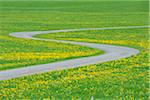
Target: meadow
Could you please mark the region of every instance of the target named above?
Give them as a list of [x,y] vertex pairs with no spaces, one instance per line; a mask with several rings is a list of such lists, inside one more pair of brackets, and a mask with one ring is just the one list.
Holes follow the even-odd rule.
[[[67,59],[75,57],[88,56],[102,53],[103,52],[93,49],[74,45],[50,42],[38,41],[23,39],[19,39],[8,36],[9,32],[22,31],[49,30],[56,29],[82,28],[124,26],[137,26],[148,25],[148,1],[117,1],[113,0],[105,1],[98,0],[86,1],[82,0],[76,1],[71,0],[69,1],[62,1],[12,1],[14,2],[6,1],[1,1],[2,5],[0,9],[2,9],[0,13],[1,27],[0,36],[1,44],[1,60],[2,64],[1,70],[12,68],[21,67],[26,65],[44,63],[52,61]],[[103,99],[140,99],[147,100],[149,96],[149,84],[148,69],[149,71],[148,52],[149,40],[148,28],[144,29],[126,29],[114,30],[92,31],[70,32],[41,35],[37,35],[36,37],[57,39],[64,40],[79,41],[99,43],[118,45],[127,46],[141,50],[139,54],[131,57],[109,62],[87,66],[83,66],[79,68],[50,72],[13,79],[4,81],[0,81],[0,98],[3,99],[49,99],[47,98],[56,99],[79,99],[83,100],[92,98]],[[10,67],[6,66],[8,62],[16,64]],[[65,58],[62,54],[69,55]],[[26,62],[26,64],[19,64],[21,62]],[[33,54],[35,57],[31,58]],[[80,52],[79,54],[74,52]],[[69,56],[71,52],[72,56]],[[24,57],[25,54],[28,57]]]
[[[25,39],[19,39],[12,37],[8,36],[10,32],[28,31],[37,30],[41,30],[43,29],[42,28],[46,28],[50,27],[51,29],[51,25],[47,25],[53,23],[50,21],[46,25],[47,20],[49,20],[45,18],[49,15],[46,16],[41,14],[44,10],[40,11],[36,12],[38,11],[30,10],[29,8],[32,4],[32,2],[18,2],[20,1],[14,2],[16,1],[12,2],[11,1],[7,2],[2,2],[1,0],[0,13],[0,19],[1,23],[0,28],[1,28],[0,37],[0,70],[4,70],[9,69],[23,67],[31,65],[42,64],[50,62],[60,61],[62,60],[75,58],[80,57],[92,56],[103,53],[103,51],[92,49],[91,48],[74,45],[68,44],[56,43],[52,42],[36,41]],[[18,8],[19,5],[28,6],[23,8],[26,10],[19,8]],[[40,3],[35,2],[35,3],[40,5]],[[44,3],[43,5],[44,7],[45,2],[41,2]],[[44,29],[43,30],[47,30],[48,29]],[[34,10],[34,5],[33,8]],[[40,15],[41,17],[38,16]]]

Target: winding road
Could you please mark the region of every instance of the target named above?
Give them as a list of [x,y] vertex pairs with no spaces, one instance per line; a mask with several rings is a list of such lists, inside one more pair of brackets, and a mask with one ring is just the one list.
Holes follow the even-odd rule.
[[30,75],[38,73],[48,72],[48,71],[65,69],[72,68],[94,64],[110,61],[115,60],[122,58],[131,57],[129,56],[135,55],[139,53],[139,50],[127,47],[121,46],[116,46],[104,44],[90,43],[82,42],[78,42],[61,40],[45,39],[41,38],[37,38],[33,37],[34,35],[41,34],[53,33],[64,32],[84,31],[89,30],[105,30],[120,29],[124,29],[141,28],[147,28],[150,26],[128,26],[124,27],[116,27],[98,28],[91,28],[73,29],[55,30],[44,31],[26,32],[18,32],[10,33],[9,35],[14,37],[21,38],[31,39],[35,40],[50,41],[56,42],[67,43],[84,46],[101,50],[102,50],[106,53],[100,55],[88,57],[78,58],[69,60],[54,62],[46,64],[36,65],[28,66],[21,68],[12,69],[8,70],[0,71],[0,80],[5,80],[13,78],[21,77],[23,76]]

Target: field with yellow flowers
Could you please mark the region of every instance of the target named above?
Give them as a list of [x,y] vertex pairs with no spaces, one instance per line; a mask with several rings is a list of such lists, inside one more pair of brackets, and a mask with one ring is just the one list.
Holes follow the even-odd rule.
[[[83,0],[67,0],[57,1],[51,0],[39,1],[33,0],[30,1],[0,0],[0,66],[0,70],[4,70],[28,66],[29,65],[33,65],[40,64],[62,60],[95,55],[101,54],[104,52],[94,49],[75,45],[42,41],[38,40],[22,39],[9,36],[7,35],[12,32],[44,30],[64,29],[102,27],[125,26],[139,26],[148,25],[148,0],[128,0],[124,1],[120,0],[91,0],[87,1]],[[128,58],[87,66],[83,66],[79,68],[58,71],[54,71],[45,73],[22,77],[3,81],[0,81],[0,99],[4,100],[7,99],[13,100],[20,99],[29,99],[33,100],[46,99],[63,99],[67,100],[74,99],[88,100],[93,99],[114,99],[119,100],[125,99],[129,100],[136,99],[148,100],[149,94],[149,63],[148,58],[149,48],[148,50],[149,40],[148,27],[143,29],[128,29],[84,31],[76,32],[65,32],[52,34],[38,35],[35,37],[46,38],[64,40],[79,41],[117,45],[128,46],[140,50],[139,54]]]

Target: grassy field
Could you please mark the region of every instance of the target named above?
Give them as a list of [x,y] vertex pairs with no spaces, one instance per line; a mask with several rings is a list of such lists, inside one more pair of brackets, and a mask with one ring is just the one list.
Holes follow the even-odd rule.
[[0,70],[13,69],[11,68],[26,67],[24,66],[39,64],[51,62],[58,61],[66,59],[70,59],[79,57],[83,57],[87,56],[100,54],[104,52],[97,50],[95,50],[90,48],[78,46],[74,46],[69,44],[56,43],[52,42],[45,42],[29,40],[12,38],[13,37],[1,36],[0,35],[1,40],[0,41],[1,41],[0,46],[1,44],[0,58],[1,62],[0,63]]
[[[57,60],[85,56],[94,55],[102,52],[93,49],[67,44],[48,42],[19,39],[13,38],[8,36],[8,33],[18,31],[24,31],[45,30],[58,29],[103,27],[124,26],[137,26],[148,25],[148,1],[120,1],[122,0],[116,1],[115,0],[103,1],[93,0],[88,2],[83,0],[77,1],[70,0],[62,1],[16,1],[12,2],[8,1],[1,1],[2,6],[0,6],[1,12],[0,16],[1,24],[0,41],[1,39],[1,57],[2,64],[1,70],[10,68],[14,68],[14,65],[4,66],[5,64],[14,63],[16,67],[22,67],[27,64],[18,64],[21,62],[26,62],[28,65],[33,64],[44,63]],[[127,46],[139,49],[141,54],[124,59],[88,66],[84,66],[80,68],[59,71],[55,71],[51,72],[14,79],[4,81],[0,81],[0,99],[41,99],[45,98],[58,99],[79,99],[83,100],[92,98],[103,99],[128,99],[126,100],[135,99],[140,99],[147,100],[149,96],[148,90],[149,88],[148,69],[149,71],[148,58],[148,29],[123,29],[119,30],[88,31],[60,33],[42,35],[38,35],[37,37],[58,39],[64,40],[81,41],[110,44]],[[73,56],[69,56],[65,58],[60,56],[63,53],[72,53]],[[37,55],[35,58],[23,58],[26,54],[33,55]],[[19,52],[18,59],[11,59],[11,57],[16,56]],[[50,56],[45,56],[47,58],[40,58],[44,55],[50,54]],[[51,56],[51,55],[56,54],[60,58],[54,58],[57,56]],[[74,52],[83,52],[78,54],[74,54]],[[28,62],[31,59],[32,62]]]
[[[36,12],[34,9],[37,6],[31,6],[34,2],[23,2],[15,1],[13,2],[1,2],[0,11],[0,23],[1,21],[0,27],[1,31],[0,32],[0,70],[12,69],[13,68],[23,67],[29,65],[46,63],[51,62],[80,57],[95,55],[103,53],[102,51],[97,50],[86,47],[77,46],[68,44],[57,43],[51,42],[36,41],[24,39],[19,39],[8,36],[9,33],[14,32],[23,31],[42,30],[53,29],[50,24],[56,24],[57,22],[56,23],[51,21],[48,16],[52,17],[51,14],[47,14],[44,9],[38,11],[38,9],[42,9],[39,6]],[[41,5],[43,6],[48,3],[43,2],[35,2],[35,5],[36,4],[40,6],[40,3],[44,3]],[[30,5],[32,8],[30,10]],[[47,2],[52,5],[53,3],[52,4]]]

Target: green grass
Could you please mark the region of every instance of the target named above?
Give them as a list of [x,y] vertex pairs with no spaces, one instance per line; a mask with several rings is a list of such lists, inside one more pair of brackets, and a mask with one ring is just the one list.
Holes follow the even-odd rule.
[[[48,38],[77,41],[82,41],[100,43],[119,45],[127,46],[139,49],[141,54],[127,58],[95,65],[88,66],[84,66],[80,68],[59,71],[55,71],[41,74],[23,77],[4,81],[0,81],[0,99],[41,99],[45,98],[60,99],[89,99],[92,97],[99,99],[128,99],[126,100],[135,99],[142,99],[147,100],[149,95],[148,92],[149,87],[148,72],[149,68],[148,61],[148,47],[149,43],[148,38],[148,29],[123,29],[119,30],[90,31],[60,33],[41,35],[37,37]],[[49,30],[54,29],[85,28],[100,27],[127,26],[137,26],[148,25],[148,1],[112,1],[108,2],[102,1],[93,1],[95,0],[87,2],[85,1],[76,2],[78,1],[74,1],[66,2],[68,1],[34,2],[29,1],[27,2],[3,2],[1,8],[2,10],[0,15],[3,20],[1,21],[2,29],[1,35],[9,40],[12,38],[6,36],[9,32],[20,31]],[[13,38],[17,41],[16,44],[27,40]],[[39,43],[49,44],[46,42],[35,41],[40,47]],[[31,39],[27,41],[31,43]],[[61,47],[65,44],[60,44]],[[34,48],[34,43],[32,45]],[[12,47],[11,46],[7,47],[8,48]],[[71,46],[66,44],[72,48]]]
[[[89,56],[93,55],[102,54],[103,52],[99,50],[92,49],[87,47],[76,46],[68,44],[56,43],[52,42],[48,42],[36,41],[24,39],[19,39],[8,36],[8,34],[12,32],[24,31],[43,30],[47,30],[44,28],[50,28],[51,25],[45,24],[48,22],[50,24],[52,19],[45,19],[48,18],[47,16],[51,16],[51,14],[47,14],[44,10],[34,11],[35,6],[33,5],[31,10],[29,9],[32,4],[35,4],[31,2],[21,2],[17,1],[19,2],[1,2],[0,11],[0,19],[1,23],[0,28],[0,56],[0,70],[12,69],[13,68],[23,67],[31,65],[40,64],[57,61],[74,58],[81,57]],[[47,2],[49,3],[42,2],[43,7],[46,3],[47,4],[47,8],[49,4],[53,5],[53,2],[51,3]],[[36,2],[34,3],[40,6],[41,2]],[[53,54],[57,54],[58,57],[52,56]],[[63,56],[61,54],[68,55],[67,57]],[[41,6],[36,8],[41,9]],[[19,7],[23,8],[25,9],[19,9],[21,8]],[[55,5],[57,3],[55,2],[54,2]],[[78,53],[78,55],[74,54]],[[43,12],[44,15],[42,15]],[[54,21],[53,24],[55,24]],[[45,16],[46,13],[47,15]]]
[[[104,53],[103,52],[99,50],[92,49],[87,47],[83,47],[75,45],[66,44],[50,42],[35,41],[31,40],[19,39],[14,38],[5,36],[0,36],[1,40],[0,47],[1,48],[0,55],[1,59],[0,64],[0,70],[12,69],[13,68],[23,67],[31,65],[41,64],[51,62],[58,61],[62,60],[75,58],[80,57],[90,56],[100,54]],[[88,53],[89,52],[91,53]]]
[[[6,97],[15,95],[16,98],[36,98],[34,99],[41,98],[65,98],[65,99],[69,98],[73,98],[90,99],[91,97],[104,99],[108,99],[112,98],[117,99],[133,99],[133,98],[137,99],[141,98],[142,99],[147,99],[148,97],[148,87],[149,89],[148,80],[148,71],[149,67],[148,66],[148,41],[147,37],[148,31],[147,29],[129,29],[125,30],[112,30],[114,31],[108,30],[115,34],[110,37],[109,39],[109,33],[102,34],[102,38],[99,40],[103,39],[103,36],[107,37],[108,41],[112,40],[114,45],[116,41],[129,41],[127,42],[117,42],[123,45],[139,48],[142,51],[136,56],[134,56],[127,58],[115,61],[108,62],[106,63],[93,65],[89,66],[85,66],[80,68],[67,70],[50,72],[37,75],[27,76],[22,78],[14,79],[6,81],[1,82],[2,86],[1,85],[2,92]],[[123,39],[122,40],[122,35],[127,35],[129,36]],[[129,39],[133,36],[135,37],[130,42]],[[140,33],[141,34],[146,35],[146,36],[141,37]],[[123,34],[118,36],[117,35],[117,34]],[[111,42],[108,44],[112,44]],[[84,32],[87,33],[89,32]],[[127,44],[130,43],[132,44]]]
[[123,29],[107,30],[100,30],[102,31],[96,30],[76,32],[66,32],[50,34],[43,34],[37,35],[34,37],[43,38],[53,39],[60,40],[67,40],[72,41],[89,42],[100,43],[107,44],[111,44],[118,45],[127,46],[135,48],[142,49],[144,49],[140,47],[148,48],[148,41],[149,37],[148,30],[147,28],[143,29],[138,28],[140,29]]
[[[88,51],[92,53],[88,55],[86,54],[77,57],[95,55],[103,52],[95,50],[81,47],[78,46],[78,50],[74,47],[66,44],[55,48],[56,43],[52,43],[40,42],[40,41],[32,43],[32,40],[25,40],[7,37],[10,32],[27,31],[45,30],[58,29],[78,28],[95,27],[121,26],[140,25],[145,25],[149,23],[145,20],[148,20],[148,5],[146,1],[133,2],[133,1],[129,2],[125,1],[112,1],[108,2],[102,1],[88,1],[90,2],[82,1],[79,2],[75,1],[69,1],[71,2],[65,1],[16,1],[12,2],[8,1],[1,1],[0,12],[0,27],[1,33],[0,31],[1,45],[0,43],[1,57],[4,54],[9,56],[2,59],[1,60],[0,70],[10,69],[12,68],[23,67],[29,65],[52,62],[55,61],[62,60],[65,58],[54,59],[50,58],[44,59],[33,59],[35,58],[29,59],[19,59],[22,55],[17,53],[35,53],[35,55],[40,54],[41,56],[43,52],[52,53],[63,52],[61,53],[80,51],[84,53]],[[18,60],[12,59],[8,60],[10,53],[16,53]],[[74,55],[71,56],[64,59],[74,58]],[[66,50],[69,46],[72,50]],[[46,43],[46,46],[42,45]],[[60,48],[64,48],[61,51]]]

